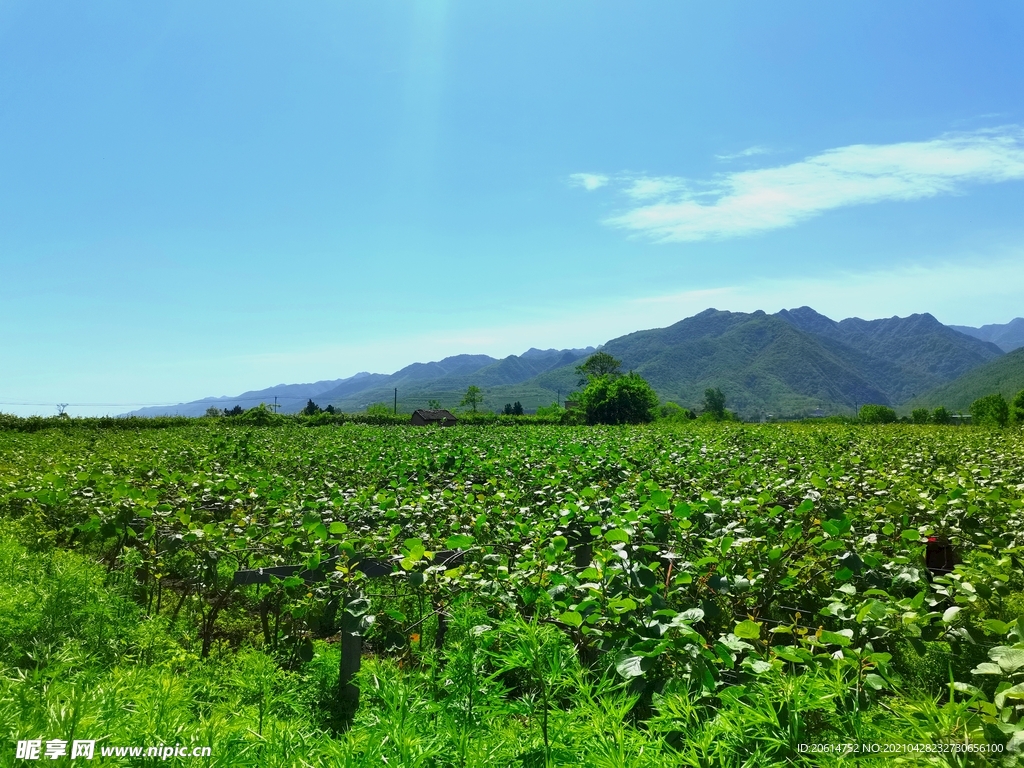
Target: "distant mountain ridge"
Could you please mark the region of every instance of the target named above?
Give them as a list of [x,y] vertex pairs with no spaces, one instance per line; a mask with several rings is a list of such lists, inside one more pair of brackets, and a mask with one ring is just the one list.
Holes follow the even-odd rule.
[[[572,364],[595,351],[594,346],[579,349],[549,350],[530,349],[521,356],[512,355],[500,360],[487,355],[462,354],[427,363],[414,363],[392,374],[361,372],[344,379],[328,380],[305,384],[281,385],[246,392],[236,396],[211,397],[170,406],[150,406],[133,411],[130,415],[143,416],[174,415],[203,416],[210,407],[229,409],[237,405],[247,409],[262,403],[273,404],[277,398],[278,411],[282,413],[298,413],[311,398],[322,408],[329,404],[346,411],[364,410],[367,405],[376,402],[391,403],[394,389],[400,389],[403,406],[411,398],[419,398],[418,408],[440,395],[450,401],[453,394],[446,391],[454,386],[460,399],[470,384],[462,384],[470,379],[479,386],[514,386],[552,368]],[[445,402],[445,406],[452,407],[458,404]]]
[[[850,413],[867,402],[898,407],[1005,356],[997,344],[942,324],[929,313],[873,320],[854,318],[835,321],[806,306],[770,314],[764,312],[740,313],[709,309],[665,328],[638,331],[606,342],[601,349],[622,360],[624,370],[634,370],[648,380],[662,398],[691,408],[700,406],[705,388],[720,387],[727,396],[727,406],[747,419],[767,414],[793,416],[815,412]],[[564,398],[579,384],[575,368],[595,347],[561,350],[532,348],[500,360],[486,355],[461,354],[430,362],[414,363],[391,374],[364,373],[345,379],[300,385],[281,385],[231,398],[210,398],[169,407],[140,409],[138,415],[172,414],[201,415],[210,407],[250,406],[278,398],[281,412],[297,412],[310,398],[323,408],[329,404],[345,412],[361,411],[374,402],[392,404],[397,388],[399,409],[407,412],[436,400],[444,408],[457,407],[470,384],[484,389],[484,409],[498,409],[518,399],[528,411]]]
[[1010,352],[1024,346],[1024,318],[1018,317],[1005,324],[995,324],[985,325],[979,328],[952,325],[948,327],[974,337],[994,343],[1005,352]]
[[929,314],[869,321],[853,318],[838,323],[806,307],[770,315],[763,312],[735,313],[710,309],[666,328],[638,332],[610,341],[602,348],[648,379],[662,397],[690,407],[700,405],[704,388],[719,387],[726,393],[730,407],[749,419],[765,413],[792,415],[821,409],[828,413],[850,413],[867,402],[894,406],[1002,355],[998,347],[947,328]]
[[282,412],[295,412],[301,410],[309,399],[322,397],[324,393],[350,386],[358,387],[366,385],[382,375],[365,372],[361,372],[345,379],[327,380],[303,384],[281,384],[263,389],[244,392],[236,396],[209,397],[198,400],[166,406],[151,406],[132,411],[130,415],[141,416],[179,415],[188,416],[203,416],[210,407],[229,409],[237,405],[247,409],[263,403],[274,403],[276,396]]

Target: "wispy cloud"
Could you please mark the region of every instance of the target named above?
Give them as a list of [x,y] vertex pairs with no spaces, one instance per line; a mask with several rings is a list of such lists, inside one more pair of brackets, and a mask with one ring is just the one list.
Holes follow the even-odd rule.
[[758,155],[768,154],[770,151],[767,147],[759,146],[753,146],[735,153],[721,154],[715,155],[716,159],[726,161],[750,157]]
[[572,185],[581,187],[588,191],[592,191],[606,185],[610,180],[608,176],[599,174],[585,173],[576,173],[569,176],[569,181]]
[[650,177],[640,176],[632,179],[623,191],[635,200],[645,200],[665,197],[671,194],[689,191],[689,186],[686,180],[676,177]]
[[[659,242],[695,241],[748,235],[790,226],[835,208],[891,201],[907,201],[961,192],[969,185],[1024,179],[1024,130],[1017,126],[947,135],[928,141],[878,145],[852,145],[829,150],[789,165],[734,172],[703,180],[674,177],[621,176],[614,183],[637,205],[606,220],[607,224],[639,233]],[[602,186],[611,180],[600,177]]]

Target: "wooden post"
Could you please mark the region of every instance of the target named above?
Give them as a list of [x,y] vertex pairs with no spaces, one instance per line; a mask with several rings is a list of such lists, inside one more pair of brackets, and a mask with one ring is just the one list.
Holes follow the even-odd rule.
[[343,606],[343,612],[341,624],[341,647],[338,684],[338,699],[342,709],[343,719],[351,720],[359,706],[359,689],[355,681],[361,665],[362,639],[360,628],[360,619],[347,611],[350,597],[346,597]]
[[445,637],[448,627],[448,622],[447,617],[444,611],[444,607],[439,599],[435,599],[434,603],[434,607],[437,618],[437,631],[435,635],[435,648],[440,651],[443,647]]
[[593,558],[593,549],[592,544],[593,538],[590,532],[590,527],[583,521],[576,530],[574,538],[574,566],[578,569],[583,569],[589,567]]
[[353,713],[358,708],[359,700],[359,690],[354,681],[360,669],[361,663],[362,641],[361,636],[348,632],[343,629],[341,643],[341,657],[339,675],[339,698],[345,705],[350,706]]

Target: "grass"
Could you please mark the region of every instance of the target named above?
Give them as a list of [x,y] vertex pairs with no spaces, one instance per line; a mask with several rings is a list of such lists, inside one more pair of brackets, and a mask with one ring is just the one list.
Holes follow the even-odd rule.
[[[14,741],[27,738],[96,739],[99,745],[210,745],[212,753],[203,766],[394,766],[434,768],[478,766],[577,766],[598,767],[838,765],[841,757],[800,754],[799,743],[863,740],[883,743],[957,737],[964,712],[905,693],[866,714],[851,706],[849,681],[823,670],[801,675],[773,674],[719,691],[715,697],[671,687],[653,694],[653,716],[643,721],[636,714],[643,692],[626,688],[610,670],[584,671],[564,634],[517,617],[498,622],[468,601],[456,607],[444,652],[366,658],[360,676],[363,705],[347,730],[334,729],[330,704],[337,677],[338,648],[318,640],[313,661],[289,671],[272,655],[250,644],[235,652],[222,646],[206,661],[197,657],[197,639],[162,615],[146,615],[132,598],[131,581],[82,555],[53,549],[33,553],[8,536],[0,538],[0,637],[0,729],[7,743],[0,764],[12,764]],[[95,764],[124,764],[123,759],[98,757]],[[135,765],[157,764],[157,759],[137,758]]]

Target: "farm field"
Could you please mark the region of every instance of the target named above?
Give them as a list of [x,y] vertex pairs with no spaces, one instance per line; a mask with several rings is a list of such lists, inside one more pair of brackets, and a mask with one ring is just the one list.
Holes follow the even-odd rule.
[[[162,761],[99,756],[99,745],[209,745],[210,756],[179,761],[185,765],[592,766],[837,765],[853,758],[832,750],[855,749],[863,765],[1015,765],[1024,743],[1024,572],[1024,432],[964,427],[692,424],[636,427],[465,427],[426,429],[358,425],[247,428],[197,421],[194,425],[148,430],[59,429],[0,433],[0,726],[5,739],[0,764],[13,764],[18,740],[96,739],[96,764],[156,764]],[[293,572],[241,573],[294,564]]]

